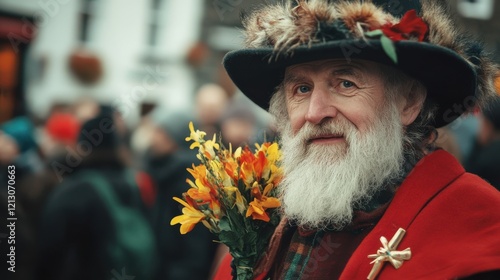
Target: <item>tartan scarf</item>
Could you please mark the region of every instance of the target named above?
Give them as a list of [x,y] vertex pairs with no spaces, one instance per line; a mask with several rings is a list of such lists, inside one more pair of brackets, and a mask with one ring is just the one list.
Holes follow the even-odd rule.
[[372,203],[373,207],[377,205],[376,209],[370,212],[359,210],[355,212],[355,217],[352,223],[344,229],[339,231],[331,230],[307,230],[294,225],[289,225],[283,232],[281,247],[277,255],[278,257],[271,271],[268,275],[273,279],[338,279],[351,255],[358,246],[382,216],[389,204],[393,194],[385,191],[384,195],[378,196],[376,202]]

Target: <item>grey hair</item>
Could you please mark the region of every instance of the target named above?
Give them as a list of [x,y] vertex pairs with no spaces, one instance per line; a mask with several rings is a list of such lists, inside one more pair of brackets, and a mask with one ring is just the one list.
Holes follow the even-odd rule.
[[427,95],[427,89],[421,82],[389,66],[380,65],[383,78],[385,83],[386,97],[389,102],[398,102],[402,100],[406,100],[410,102],[416,102],[421,98],[425,101],[421,105],[420,112],[414,121],[405,127],[403,143],[406,156],[414,163],[424,156],[425,152],[433,150],[435,146],[434,142],[437,137],[437,131],[435,127],[430,125],[434,118],[437,106],[431,102]]
[[[386,100],[389,102],[399,102],[404,99],[416,102],[422,97],[425,99],[420,112],[413,123],[405,127],[403,143],[406,157],[410,164],[414,164],[425,155],[426,151],[433,150],[435,147],[434,142],[437,137],[437,131],[435,127],[430,124],[435,116],[436,106],[426,98],[427,90],[423,84],[416,79],[412,78],[392,67],[383,65],[379,65],[384,81],[386,93]],[[270,101],[269,113],[275,118],[276,127],[279,133],[285,128],[288,117],[286,102],[286,96],[283,84],[280,84],[276,89]]]
[[283,83],[277,87],[275,92],[270,100],[269,112],[273,117],[275,121],[275,125],[277,130],[280,134],[285,126],[288,115],[286,104],[286,96]]

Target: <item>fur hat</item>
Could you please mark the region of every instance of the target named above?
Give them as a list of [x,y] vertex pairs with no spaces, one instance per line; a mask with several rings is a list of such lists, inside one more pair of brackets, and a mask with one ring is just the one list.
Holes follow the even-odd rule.
[[422,82],[427,88],[429,101],[437,105],[437,111],[432,126],[439,127],[448,124],[464,112],[482,104],[487,97],[494,95],[494,75],[498,68],[484,51],[482,45],[465,35],[452,20],[448,5],[445,0],[402,0],[398,1],[366,0],[295,0],[282,4],[270,5],[263,7],[244,19],[246,42],[246,48],[228,53],[224,59],[224,65],[233,82],[254,102],[264,109],[268,109],[270,98],[282,81],[287,66],[317,60],[337,58],[367,60],[389,65]]

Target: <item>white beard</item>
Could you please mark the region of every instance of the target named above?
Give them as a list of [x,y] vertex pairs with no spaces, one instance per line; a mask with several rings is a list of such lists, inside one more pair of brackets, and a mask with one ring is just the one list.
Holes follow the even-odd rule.
[[[294,136],[289,121],[282,133],[283,165],[285,176],[279,187],[279,191],[282,202],[282,209],[284,216],[298,225],[310,229],[321,229],[328,228],[341,229],[350,223],[353,217],[353,207],[361,207],[368,202],[374,193],[386,187],[387,181],[400,177],[403,172],[403,128],[400,122],[399,114],[395,106],[387,105],[382,114],[372,124],[368,132],[361,135],[354,125],[343,118],[337,118],[331,121],[317,125],[306,124]],[[344,135],[346,142],[342,144],[326,145],[308,144],[306,140],[322,132],[335,134],[340,132]]]

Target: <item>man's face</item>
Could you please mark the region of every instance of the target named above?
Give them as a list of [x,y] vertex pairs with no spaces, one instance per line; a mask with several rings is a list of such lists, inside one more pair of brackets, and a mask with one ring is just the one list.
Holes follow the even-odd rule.
[[[286,95],[287,108],[292,129],[295,134],[307,123],[317,125],[332,119],[341,119],[350,123],[361,133],[367,132],[377,115],[377,111],[381,108],[384,101],[384,86],[382,77],[375,63],[360,61],[348,63],[344,60],[323,60],[294,65],[287,68],[284,80],[284,88]],[[345,135],[322,135],[309,140],[311,144],[320,145],[345,145]]]
[[278,119],[282,136],[284,179],[279,188],[285,216],[302,226],[313,228],[333,227],[342,228],[352,220],[353,210],[356,206],[362,208],[376,192],[387,187],[388,182],[400,177],[402,173],[403,153],[403,125],[398,103],[385,97],[385,85],[377,65],[369,62],[353,62],[348,64],[338,60],[327,60],[291,66],[287,69],[284,82],[285,105],[288,113],[288,119]]

